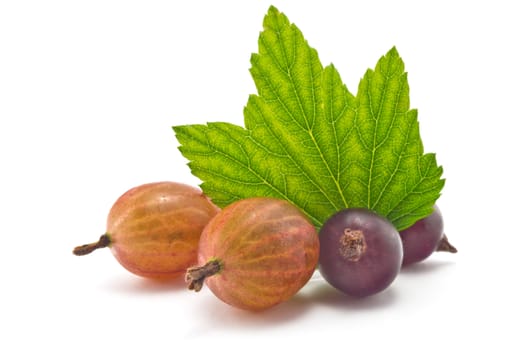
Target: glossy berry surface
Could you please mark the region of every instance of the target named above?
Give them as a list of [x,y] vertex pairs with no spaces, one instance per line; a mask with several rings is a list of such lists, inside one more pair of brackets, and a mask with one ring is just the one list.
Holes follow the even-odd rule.
[[[202,231],[207,223],[220,211],[198,188],[175,182],[157,182],[139,186],[131,189],[118,198],[112,207],[108,215],[106,232],[95,245],[99,244],[98,248],[109,246],[113,254],[122,266],[131,272],[142,277],[160,279],[173,278],[183,275],[188,267],[196,263],[198,244]],[[89,247],[94,245],[86,245],[75,248],[74,254],[83,255],[90,252]]]
[[448,243],[444,234],[444,226],[442,214],[438,207],[434,205],[432,214],[418,221],[410,227],[400,232],[400,236],[403,244],[404,257],[403,258],[403,266],[409,265],[424,260],[437,250],[456,252],[456,249]]
[[319,232],[320,246],[319,268],[321,274],[329,284],[349,295],[359,297],[369,296],[385,289],[393,282],[400,270],[402,259],[402,245],[399,234],[393,225],[386,219],[369,210],[361,208],[344,209],[335,214],[326,221]]
[[188,270],[187,276],[191,289],[199,290],[204,281],[210,290],[220,299],[226,303],[242,309],[253,310],[267,309],[290,298],[302,288],[310,278],[314,271],[318,261],[319,251],[319,240],[315,228],[302,212],[287,201],[269,198],[251,198],[238,201],[224,208],[205,228],[200,239],[198,258],[199,267]]

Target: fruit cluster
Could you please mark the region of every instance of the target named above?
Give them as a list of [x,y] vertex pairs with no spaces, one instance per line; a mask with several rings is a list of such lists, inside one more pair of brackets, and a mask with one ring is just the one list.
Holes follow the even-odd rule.
[[398,232],[388,220],[367,209],[353,208],[340,211],[327,220],[318,232],[302,211],[285,200],[270,198],[256,198],[242,199],[220,210],[198,188],[174,182],[157,182],[136,187],[126,192],[115,203],[108,214],[107,229],[98,242],[75,247],[74,255],[86,255],[99,248],[109,247],[119,263],[131,272],[142,277],[160,279],[175,278],[184,275],[191,290],[199,291],[205,283],[216,296],[227,304],[246,310],[263,310],[289,299],[306,284],[318,265],[321,274],[329,284],[351,296],[362,297],[380,292],[392,283],[402,266],[424,260],[436,250],[456,252],[443,233],[443,223],[440,211],[435,206],[433,213],[404,231]]

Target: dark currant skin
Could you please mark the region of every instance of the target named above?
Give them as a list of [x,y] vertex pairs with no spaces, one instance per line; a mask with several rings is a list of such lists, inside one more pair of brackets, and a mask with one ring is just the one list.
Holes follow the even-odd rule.
[[434,251],[443,251],[456,253],[457,249],[451,245],[443,231],[444,226],[442,214],[438,207],[434,205],[432,214],[418,221],[410,227],[404,230],[400,231],[400,234],[403,245],[404,256],[403,261],[403,266],[410,265],[424,260],[430,256]]
[[357,297],[363,297],[375,294],[387,288],[394,280],[400,271],[403,255],[401,239],[395,227],[385,218],[367,209],[361,208],[353,208],[340,211],[326,221],[319,232],[320,246],[319,269],[321,274],[329,284],[349,295]]

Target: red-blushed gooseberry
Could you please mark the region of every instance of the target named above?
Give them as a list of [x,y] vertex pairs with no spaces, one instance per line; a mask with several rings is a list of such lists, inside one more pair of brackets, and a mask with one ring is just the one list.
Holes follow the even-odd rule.
[[112,207],[108,215],[106,233],[101,236],[98,242],[76,247],[73,252],[76,255],[86,255],[99,248],[109,247],[116,258],[123,267],[135,274],[143,277],[157,279],[169,279],[183,275],[187,268],[195,264],[197,260],[197,250],[201,232],[209,221],[220,211],[199,189],[185,184],[166,181],[146,184],[132,188],[119,197]]
[[311,277],[318,262],[319,250],[319,240],[315,228],[307,217],[296,207],[284,199],[262,198],[244,199],[230,204],[211,220],[202,233],[199,245],[198,262],[199,266],[188,269],[186,276],[190,288],[198,292],[204,283],[222,301],[235,307],[254,311],[266,309],[287,300],[297,293]]

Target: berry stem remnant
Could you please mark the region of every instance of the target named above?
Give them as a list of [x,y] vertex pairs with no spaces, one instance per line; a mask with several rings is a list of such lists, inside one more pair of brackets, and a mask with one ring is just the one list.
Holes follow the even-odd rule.
[[436,251],[440,251],[453,253],[457,253],[457,249],[449,242],[447,236],[445,235],[443,235],[442,239],[441,239],[437,248]]
[[188,269],[185,276],[185,280],[189,283],[188,289],[197,292],[201,290],[205,279],[218,273],[221,269],[221,263],[217,260],[211,260],[202,266],[192,267]]
[[100,248],[104,248],[109,246],[111,242],[109,235],[106,233],[100,237],[99,241],[94,243],[81,245],[74,248],[73,253],[75,255],[80,256],[89,254],[95,250]]

